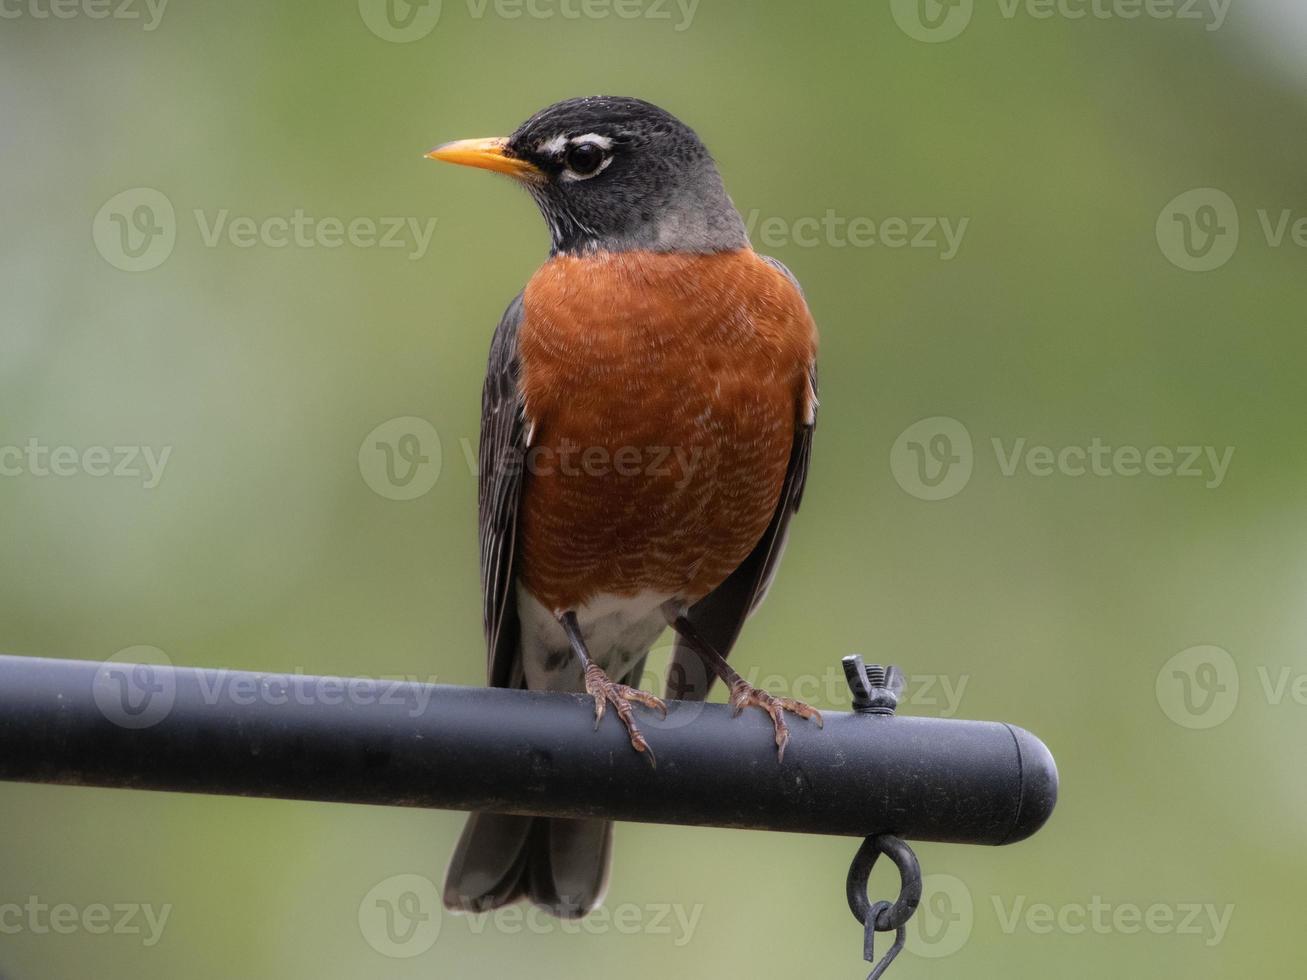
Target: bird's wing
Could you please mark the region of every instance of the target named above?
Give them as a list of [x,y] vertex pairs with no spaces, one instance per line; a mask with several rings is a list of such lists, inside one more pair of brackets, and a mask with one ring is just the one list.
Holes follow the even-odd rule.
[[[749,556],[723,583],[689,609],[687,616],[699,635],[724,656],[728,655],[747,618],[763,600],[775,576],[787,539],[791,517],[798,511],[808,474],[817,407],[817,370],[815,362],[809,368],[809,414],[796,428],[787,469],[776,510],[765,532]],[[706,697],[715,677],[705,668],[700,657],[682,641],[677,641],[669,669],[666,696],[673,699],[700,700]],[[803,293],[796,279],[782,263],[764,255],[764,260],[778,269]]]
[[528,429],[519,383],[518,334],[523,314],[523,297],[520,293],[507,308],[494,334],[483,391],[478,461],[479,470],[478,493],[480,560],[483,601],[483,622],[488,651],[487,682],[494,686],[516,687],[522,685],[521,670],[517,655],[519,626],[517,618],[514,564],[519,508],[524,471]]

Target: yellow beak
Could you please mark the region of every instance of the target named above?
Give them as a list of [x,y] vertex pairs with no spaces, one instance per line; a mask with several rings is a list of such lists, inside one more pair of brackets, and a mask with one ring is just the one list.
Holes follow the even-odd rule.
[[506,154],[507,140],[502,137],[460,140],[441,145],[426,153],[427,158],[504,173],[519,179],[534,180],[543,177],[541,171],[528,161]]

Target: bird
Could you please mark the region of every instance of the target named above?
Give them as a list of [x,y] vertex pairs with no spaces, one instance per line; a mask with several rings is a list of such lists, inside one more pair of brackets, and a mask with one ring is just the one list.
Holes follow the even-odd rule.
[[[720,677],[736,713],[759,707],[771,718],[779,760],[790,740],[787,713],[821,725],[816,708],[751,687],[725,660],[746,622],[770,587],[805,487],[817,414],[817,329],[798,281],[780,261],[756,253],[712,157],[692,128],[653,103],[630,97],[594,96],[564,100],[535,113],[508,136],[439,144],[426,157],[508,175],[532,196],[549,229],[550,255],[507,307],[493,335],[483,390],[478,460],[479,547],[489,685],[588,694],[594,699],[596,730],[610,707],[624,725],[633,749],[657,764],[632,705],[667,714],[665,701],[638,687],[647,653],[668,625],[676,634],[665,697],[699,701]],[[441,897],[451,910],[477,914],[523,899],[560,918],[583,917],[600,903],[607,886],[613,826],[604,820],[487,813],[471,813],[449,864]]]

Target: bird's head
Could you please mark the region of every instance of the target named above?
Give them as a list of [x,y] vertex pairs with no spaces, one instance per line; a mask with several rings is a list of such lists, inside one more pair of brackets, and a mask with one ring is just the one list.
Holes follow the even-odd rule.
[[509,174],[529,190],[550,227],[553,254],[632,250],[718,252],[747,246],[745,227],[729,198],[710,155],[693,130],[658,106],[633,98],[597,96],[563,101],[536,113],[509,136],[457,141],[434,148],[427,157]]

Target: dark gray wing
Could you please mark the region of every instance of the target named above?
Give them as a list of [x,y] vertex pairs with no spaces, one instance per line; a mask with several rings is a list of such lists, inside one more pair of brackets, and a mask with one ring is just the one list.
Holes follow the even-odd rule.
[[484,628],[488,652],[487,673],[489,685],[515,687],[523,684],[518,656],[519,626],[516,607],[514,562],[519,507],[524,469],[527,429],[519,383],[517,340],[523,312],[523,298],[520,293],[506,310],[494,334],[484,386],[478,458],[479,471],[478,492],[480,558]]
[[[774,578],[787,540],[791,517],[798,511],[806,482],[816,421],[817,372],[815,363],[809,368],[813,402],[811,420],[796,427],[787,469],[776,510],[765,532],[749,556],[722,584],[689,609],[687,615],[699,634],[724,656],[728,655],[748,617],[762,601]],[[714,679],[695,652],[678,639],[669,668],[666,696],[673,699],[700,700],[706,697]],[[796,279],[782,263],[764,255],[764,260],[778,269],[803,293]]]

